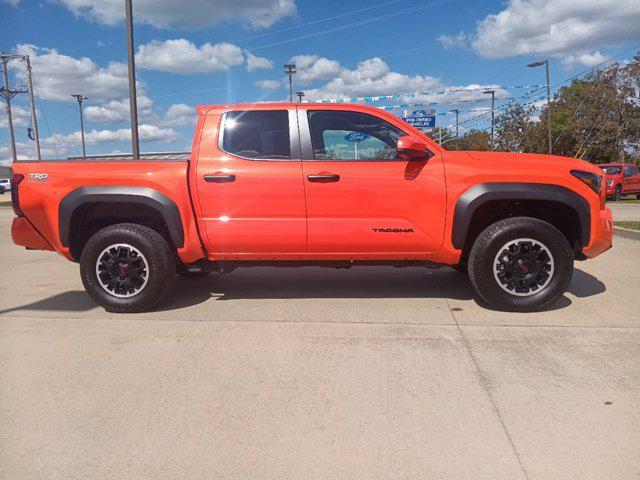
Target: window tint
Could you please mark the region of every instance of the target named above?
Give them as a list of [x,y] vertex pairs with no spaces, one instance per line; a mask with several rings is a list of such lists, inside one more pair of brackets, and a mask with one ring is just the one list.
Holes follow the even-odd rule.
[[604,167],[599,167],[604,170],[607,175],[619,175],[621,172],[622,168],[619,166],[608,166]]
[[623,176],[625,177],[629,177],[633,175],[634,174],[632,171],[630,166],[625,166]]
[[638,171],[636,166],[632,166],[630,167],[631,173],[631,175],[638,175]]
[[269,111],[257,110],[255,111],[233,111],[225,113],[223,129],[222,149],[226,152],[243,157],[261,159],[291,159],[288,114],[287,110]]
[[387,160],[396,159],[397,138],[407,134],[401,130],[376,116],[355,112],[324,110],[308,111],[308,115],[314,159],[319,160]]

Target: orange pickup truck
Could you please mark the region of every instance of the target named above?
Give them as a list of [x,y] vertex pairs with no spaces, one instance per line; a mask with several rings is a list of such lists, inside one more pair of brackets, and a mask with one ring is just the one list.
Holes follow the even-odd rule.
[[571,279],[574,261],[595,257],[611,247],[613,231],[611,211],[606,208],[602,170],[584,161],[563,157],[528,154],[447,151],[414,128],[389,113],[364,105],[276,103],[200,106],[191,154],[148,154],[136,160],[119,155],[48,161],[20,161],[13,166],[12,197],[15,214],[12,227],[13,242],[31,249],[52,250],[80,264],[80,274],[88,295],[110,312],[138,312],[150,309],[165,297],[175,273],[196,276],[212,272],[227,273],[240,266],[307,266],[348,267],[360,265],[419,266],[433,268],[447,265],[468,274],[479,297],[494,308],[515,311],[544,310],[565,291]]

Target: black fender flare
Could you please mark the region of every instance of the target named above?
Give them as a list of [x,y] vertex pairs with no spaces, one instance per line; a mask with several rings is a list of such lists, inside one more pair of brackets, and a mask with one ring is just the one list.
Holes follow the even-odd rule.
[[118,186],[87,186],[75,189],[64,197],[60,203],[58,224],[60,241],[64,247],[68,247],[72,217],[77,208],[90,203],[125,203],[143,205],[150,207],[159,212],[165,222],[174,245],[179,248],[184,246],[184,232],[180,213],[176,204],[165,195],[154,189],[146,187]]
[[581,195],[563,186],[551,184],[531,183],[523,183],[494,182],[490,183],[483,183],[476,185],[462,194],[457,201],[455,207],[452,230],[452,243],[455,249],[463,249],[471,221],[477,209],[486,202],[498,200],[538,200],[559,202],[572,208],[577,212],[580,223],[583,246],[589,244],[591,223],[590,207],[588,201]]

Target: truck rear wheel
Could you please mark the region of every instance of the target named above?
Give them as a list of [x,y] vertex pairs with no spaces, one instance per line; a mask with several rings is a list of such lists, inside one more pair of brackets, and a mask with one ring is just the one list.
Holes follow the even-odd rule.
[[159,303],[165,295],[168,286],[175,273],[175,258],[166,240],[154,230],[141,225],[124,223],[107,227],[94,234],[87,243],[81,255],[80,264],[81,277],[85,288],[90,297],[107,311],[115,313],[131,313],[147,311]]
[[499,310],[527,312],[544,310],[557,300],[566,290],[572,277],[574,255],[564,235],[552,225],[539,219],[527,217],[513,217],[495,223],[486,228],[475,241],[469,257],[469,276],[476,291],[483,300]]

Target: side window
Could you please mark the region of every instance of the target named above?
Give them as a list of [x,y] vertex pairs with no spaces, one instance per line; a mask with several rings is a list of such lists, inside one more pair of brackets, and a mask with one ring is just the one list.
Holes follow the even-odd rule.
[[624,170],[623,177],[626,178],[631,176],[634,175],[634,171],[633,173],[632,170],[630,166],[624,166]]
[[314,158],[316,160],[392,160],[396,158],[397,140],[406,133],[387,122],[373,115],[356,112],[328,110],[307,111]]
[[288,112],[284,110],[255,110],[253,111],[232,111],[224,113],[221,148],[224,152],[251,159],[291,159]]
[[638,175],[638,170],[636,166],[632,166],[630,167],[631,171],[631,175],[633,176]]

